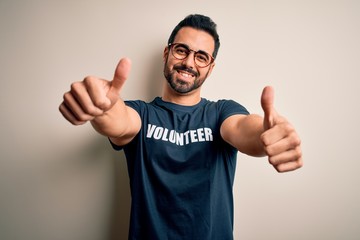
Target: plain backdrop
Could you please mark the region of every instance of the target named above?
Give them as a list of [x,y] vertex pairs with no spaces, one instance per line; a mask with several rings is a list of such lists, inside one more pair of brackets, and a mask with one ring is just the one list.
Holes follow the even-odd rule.
[[188,14],[197,13],[208,15],[218,24],[221,46],[214,71],[203,87],[203,96],[211,100],[234,99],[247,107],[250,112],[263,114],[260,105],[260,95],[264,86],[271,85],[275,88],[275,108],[292,122],[301,137],[305,164],[303,168],[291,173],[279,174],[268,163],[266,158],[252,158],[242,154],[238,155],[237,172],[234,187],[235,198],[234,235],[236,240],[315,240],[360,239],[359,145],[360,61],[360,1],[340,0],[233,0],[212,1],[198,0],[168,1],[101,0],[57,1],[53,0],[0,0],[0,100],[1,112],[0,125],[1,133],[0,156],[0,240],[110,240],[127,238],[130,198],[127,168],[123,153],[113,151],[106,138],[97,134],[88,123],[77,128],[64,120],[58,110],[64,93],[70,89],[70,84],[90,74],[111,80],[116,65],[120,58],[126,56],[132,60],[133,68],[122,94],[122,98],[150,100],[161,93],[162,81],[162,53],[172,28]]

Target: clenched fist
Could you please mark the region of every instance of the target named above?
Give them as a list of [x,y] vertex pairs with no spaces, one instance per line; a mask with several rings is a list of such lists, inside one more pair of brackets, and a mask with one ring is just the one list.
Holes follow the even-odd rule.
[[118,100],[120,95],[121,89],[127,78],[131,68],[131,63],[128,58],[121,59],[116,68],[113,80],[110,81],[90,76],[85,78],[82,82],[74,82],[71,86],[70,91],[65,93],[63,97],[63,101],[59,107],[59,109],[62,114],[68,121],[74,125],[80,125],[92,120],[97,117],[102,115],[107,111],[111,109]]
[[273,106],[274,98],[274,90],[270,87],[265,87],[261,97],[261,103],[264,113],[264,133],[260,136],[263,143],[265,152],[270,162],[278,172],[285,172],[294,170],[298,168],[302,167],[303,163],[302,159],[301,142],[299,137],[293,126],[283,117],[278,114]]

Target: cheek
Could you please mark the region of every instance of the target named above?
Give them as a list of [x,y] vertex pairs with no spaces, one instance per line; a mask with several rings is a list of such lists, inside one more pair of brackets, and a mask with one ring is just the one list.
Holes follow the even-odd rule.
[[171,59],[168,54],[165,53],[163,57],[164,65],[166,68],[172,68],[173,64],[174,64],[171,60]]
[[203,69],[198,69],[199,76],[202,78],[206,78],[208,74],[208,71]]
[[168,66],[169,62],[171,62],[170,52],[166,49],[165,48],[163,55],[163,60],[164,64],[167,64]]

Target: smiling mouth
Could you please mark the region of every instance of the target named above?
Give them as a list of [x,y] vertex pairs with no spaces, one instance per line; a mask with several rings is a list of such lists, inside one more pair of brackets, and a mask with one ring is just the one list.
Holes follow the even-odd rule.
[[192,69],[190,68],[185,67],[187,66],[181,66],[183,65],[177,66],[178,65],[174,66],[174,70],[177,71],[178,74],[185,78],[189,78],[198,77],[198,73]]
[[195,75],[186,71],[184,71],[178,70],[177,72],[182,76],[186,78],[191,78],[195,76]]

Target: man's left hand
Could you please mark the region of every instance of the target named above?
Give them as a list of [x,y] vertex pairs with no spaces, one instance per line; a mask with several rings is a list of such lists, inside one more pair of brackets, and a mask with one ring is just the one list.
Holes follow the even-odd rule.
[[295,170],[303,166],[301,144],[300,138],[292,125],[283,117],[278,114],[273,106],[274,100],[274,92],[273,88],[268,86],[264,88],[261,98],[261,103],[264,113],[264,131],[261,136],[261,140],[264,146],[264,150],[267,156],[270,164],[279,172],[286,172]]

